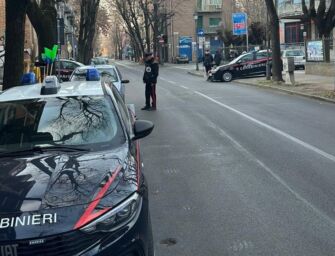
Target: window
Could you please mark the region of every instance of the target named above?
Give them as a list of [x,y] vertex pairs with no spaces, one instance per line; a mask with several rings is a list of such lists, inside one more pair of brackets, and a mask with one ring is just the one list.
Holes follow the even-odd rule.
[[215,27],[220,26],[221,20],[221,18],[209,18],[209,26],[211,27]]
[[248,61],[252,61],[254,58],[253,59],[253,54],[250,54],[243,56],[240,60],[241,63],[248,62]]
[[66,61],[62,61],[64,62],[60,62],[62,63],[62,67],[63,69],[74,70],[78,65],[75,64],[71,62]]
[[0,104],[0,151],[13,151],[30,148],[36,146],[64,145],[79,146],[94,148],[100,147],[104,148],[108,148],[121,145],[125,141],[118,117],[111,101],[107,98],[103,96],[84,96],[80,97],[64,97],[5,102]]

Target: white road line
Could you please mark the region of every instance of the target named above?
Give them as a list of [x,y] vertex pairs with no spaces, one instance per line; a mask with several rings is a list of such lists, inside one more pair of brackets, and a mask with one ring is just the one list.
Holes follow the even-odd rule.
[[292,188],[279,176],[270,168],[264,163],[256,157],[232,137],[221,128],[201,114],[198,114],[198,116],[207,122],[208,126],[212,128],[217,131],[220,136],[225,137],[231,142],[234,147],[248,158],[253,161],[257,164],[267,172],[284,187],[295,197],[306,205],[320,216],[327,220],[327,221],[333,225],[335,225],[334,220],[331,219],[331,218],[316,207]]
[[182,85],[178,86],[187,90],[190,88],[187,87]]
[[265,123],[254,118],[246,114],[216,100],[198,91],[195,91],[195,93],[202,97],[207,99],[212,102],[233,112],[255,123],[260,126],[261,126],[286,138],[296,143],[301,146],[318,154],[325,158],[334,162],[335,162],[335,156],[328,153],[320,149],[301,140],[278,129]]

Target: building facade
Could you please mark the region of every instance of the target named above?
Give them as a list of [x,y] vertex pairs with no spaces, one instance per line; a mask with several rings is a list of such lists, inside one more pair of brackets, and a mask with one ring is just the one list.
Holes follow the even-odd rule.
[[[276,5],[278,13],[280,20],[280,36],[281,44],[289,45],[293,44],[303,44],[305,37],[309,39],[314,39],[318,37],[317,29],[314,23],[307,23],[303,21],[302,0],[276,0]],[[329,8],[330,4],[330,0],[326,0],[327,8]],[[315,1],[316,9],[318,8],[319,1]],[[306,2],[308,7],[309,2],[308,0]]]

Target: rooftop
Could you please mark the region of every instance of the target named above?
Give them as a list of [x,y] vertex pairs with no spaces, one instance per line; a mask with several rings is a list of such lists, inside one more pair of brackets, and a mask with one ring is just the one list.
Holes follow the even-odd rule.
[[75,82],[67,82],[61,83],[61,88],[57,94],[41,95],[42,84],[38,84],[19,86],[11,88],[7,90],[0,94],[0,102],[20,100],[40,98],[64,97],[77,96],[93,96],[104,95],[103,89],[100,81],[77,81]]

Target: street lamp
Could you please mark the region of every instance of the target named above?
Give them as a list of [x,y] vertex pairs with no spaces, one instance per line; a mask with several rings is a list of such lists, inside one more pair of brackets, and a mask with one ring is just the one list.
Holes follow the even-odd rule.
[[197,13],[194,13],[193,18],[194,16],[195,24],[195,31],[196,47],[196,52],[195,56],[196,60],[196,71],[199,71],[199,64],[198,55],[199,49],[198,34],[197,25],[198,17]]

